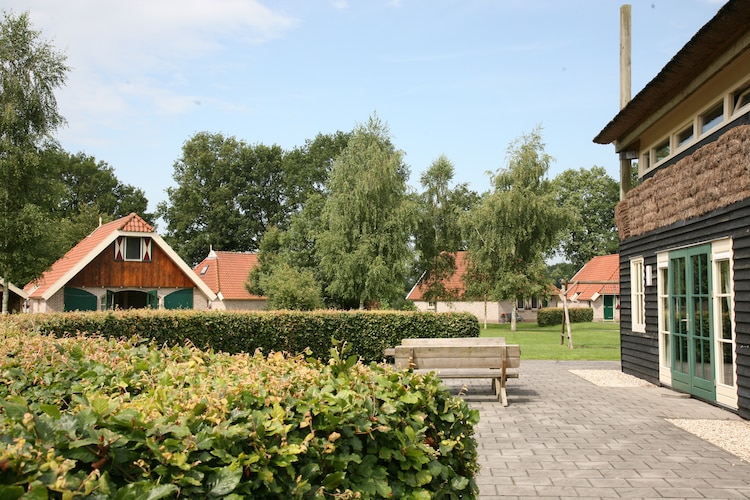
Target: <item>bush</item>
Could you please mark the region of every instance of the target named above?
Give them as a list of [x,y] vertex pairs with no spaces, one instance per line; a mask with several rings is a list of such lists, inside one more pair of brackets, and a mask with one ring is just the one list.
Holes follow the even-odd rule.
[[374,364],[366,366],[334,350],[328,363],[296,356],[216,353],[185,346],[161,348],[135,337],[122,341],[86,336],[58,338],[36,334],[5,334],[0,351],[0,463],[0,498],[87,498],[94,499],[227,498],[380,498],[475,498],[478,490],[474,477],[478,468],[473,426],[478,422],[478,412],[460,398],[451,396],[434,375],[423,376]]
[[285,311],[263,312],[129,310],[123,311],[21,315],[12,318],[23,328],[60,336],[81,333],[97,334],[109,338],[118,338],[136,335],[153,339],[158,345],[183,345],[188,341],[197,347],[230,353],[252,353],[259,349],[268,352],[276,351],[297,354],[308,351],[319,359],[328,359],[333,338],[346,343],[353,353],[366,362],[382,360],[384,349],[398,345],[403,338],[426,337],[479,337],[479,324],[475,316],[467,313],[397,312],[362,311]]
[[[563,316],[564,312],[563,308],[545,308],[538,311],[537,316],[537,322],[540,327],[559,324],[563,324]],[[571,323],[576,323],[589,322],[593,321],[593,309],[589,308],[568,308],[569,316]]]

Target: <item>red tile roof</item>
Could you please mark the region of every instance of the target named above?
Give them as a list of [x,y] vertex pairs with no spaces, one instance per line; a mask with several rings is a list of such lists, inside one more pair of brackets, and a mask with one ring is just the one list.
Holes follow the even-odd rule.
[[[464,251],[455,252],[455,269],[453,274],[443,282],[446,289],[451,291],[460,297],[465,292],[465,286],[463,278],[467,271],[469,263],[468,254]],[[407,300],[421,301],[425,300],[424,295],[426,287],[420,278],[420,280],[407,295]]]
[[42,298],[43,294],[51,287],[57,284],[65,275],[78,266],[89,256],[85,263],[89,262],[95,255],[90,255],[98,246],[110,238],[114,232],[120,231],[154,233],[154,229],[134,212],[129,215],[100,226],[66,253],[63,257],[57,260],[40,278],[24,287],[24,291],[28,293],[30,298]]
[[259,264],[257,254],[240,252],[216,251],[212,250],[206,258],[194,268],[194,272],[209,286],[214,293],[220,293],[225,300],[262,300],[266,297],[254,295],[247,291],[245,285],[250,271]]
[[619,254],[610,254],[612,255],[598,256],[593,258],[581,268],[569,282],[572,283],[578,282],[578,284],[573,284],[569,287],[567,295],[568,299],[572,299],[573,296],[577,294],[576,300],[582,301],[591,300],[595,294],[604,295],[619,295],[620,291],[619,286]]

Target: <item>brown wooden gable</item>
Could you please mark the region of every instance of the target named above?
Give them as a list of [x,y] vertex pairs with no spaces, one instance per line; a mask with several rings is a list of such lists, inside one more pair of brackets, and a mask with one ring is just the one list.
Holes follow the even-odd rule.
[[115,248],[116,240],[96,257],[68,282],[68,286],[77,287],[106,287],[111,288],[118,287],[157,288],[192,288],[196,285],[171,258],[156,244],[152,244],[151,262],[140,262],[116,260]]

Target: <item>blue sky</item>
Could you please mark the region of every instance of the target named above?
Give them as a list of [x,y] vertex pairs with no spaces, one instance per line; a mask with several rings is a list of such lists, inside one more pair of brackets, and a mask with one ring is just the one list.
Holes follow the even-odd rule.
[[[184,142],[200,131],[225,134],[251,143],[277,144],[288,150],[323,132],[349,131],[375,113],[389,126],[394,145],[405,152],[413,187],[420,190],[419,175],[441,154],[455,165],[457,182],[465,182],[480,193],[490,188],[487,172],[505,167],[507,146],[515,139],[541,125],[547,153],[554,157],[550,178],[567,169],[601,165],[618,180],[618,161],[613,147],[594,144],[591,140],[619,110],[619,10],[624,1],[608,0],[70,0],[4,0],[2,9],[29,13],[35,29],[66,55],[71,69],[66,86],[57,93],[59,108],[69,123],[56,134],[64,149],[73,153],[81,151],[111,165],[120,181],[144,189],[152,211],[158,202],[167,200],[166,188],[175,186],[171,174]],[[636,94],[726,1],[722,0],[632,0],[632,89]]]

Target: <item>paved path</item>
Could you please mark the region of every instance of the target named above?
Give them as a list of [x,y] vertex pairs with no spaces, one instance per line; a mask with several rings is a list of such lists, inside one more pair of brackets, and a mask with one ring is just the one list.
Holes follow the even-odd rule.
[[750,498],[750,464],[702,439],[667,422],[666,418],[739,419],[735,414],[660,387],[600,387],[570,372],[579,369],[597,369],[620,370],[619,362],[522,361],[519,378],[508,381],[509,406],[504,408],[492,399],[489,381],[471,381],[466,397],[471,406],[479,410],[481,420],[476,429],[482,468],[477,478],[480,488],[480,499],[509,498],[711,498],[717,499]]

